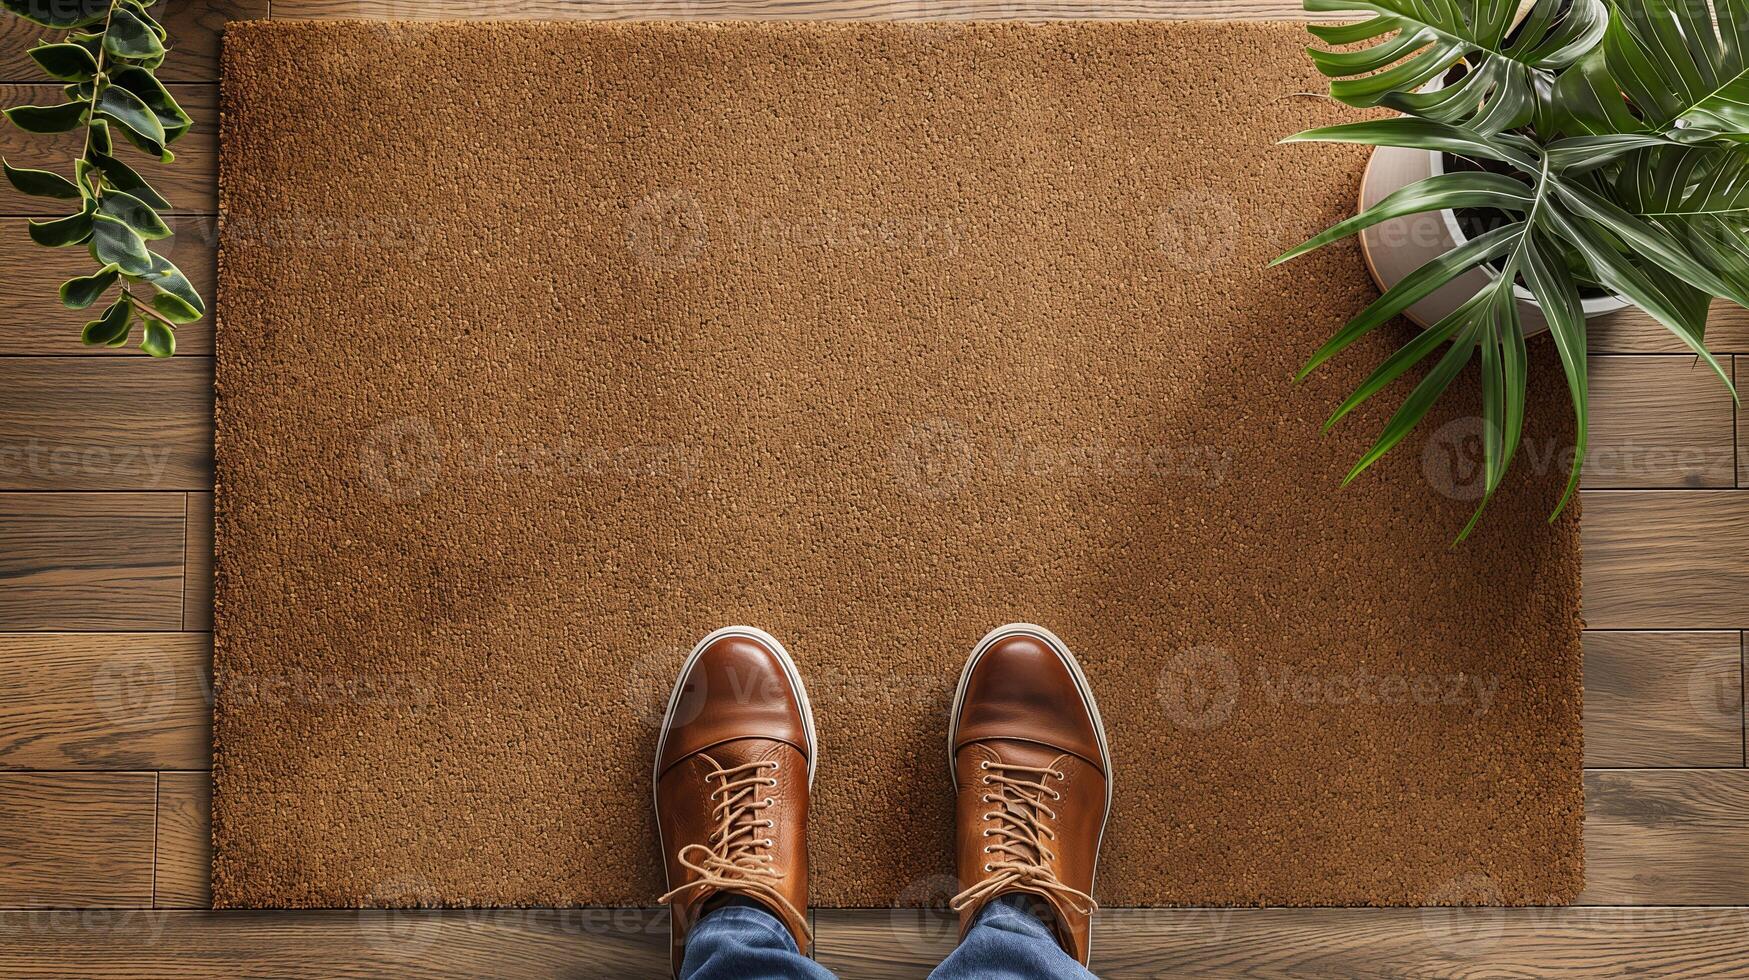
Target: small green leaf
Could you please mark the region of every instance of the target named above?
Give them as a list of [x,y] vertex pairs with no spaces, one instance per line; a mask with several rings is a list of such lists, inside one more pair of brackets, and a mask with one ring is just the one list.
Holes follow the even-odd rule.
[[86,104],[81,102],[70,102],[55,106],[21,106],[4,110],[5,116],[22,130],[35,133],[53,133],[66,132],[77,128],[84,119]]
[[140,278],[151,283],[160,290],[176,297],[185,305],[199,315],[204,314],[205,308],[204,302],[185,275],[172,263],[162,255],[151,253],[152,270]]
[[29,235],[35,243],[49,247],[64,247],[81,244],[93,235],[93,217],[86,212],[58,219],[29,222]]
[[63,81],[80,82],[91,80],[97,72],[97,62],[86,48],[76,43],[63,42],[39,45],[28,50],[29,55],[49,76]]
[[82,309],[88,307],[93,303],[118,280],[120,275],[118,267],[109,264],[92,275],[73,278],[62,284],[59,293],[62,305],[70,309]]
[[60,29],[88,26],[102,21],[108,12],[109,0],[4,0],[5,9],[25,19],[44,26]]
[[163,358],[171,357],[175,352],[175,338],[174,331],[170,325],[152,318],[143,318],[145,329],[140,346],[142,351],[154,357]]
[[203,314],[201,310],[197,309],[178,296],[168,292],[159,292],[154,297],[151,304],[154,310],[170,322],[176,324],[185,324],[199,320]]
[[135,66],[129,66],[115,72],[112,78],[113,83],[137,96],[158,118],[164,130],[166,143],[172,142],[188,131],[192,125],[192,120],[166,88],[149,70]]
[[151,254],[141,237],[123,221],[101,214],[92,216],[92,238],[93,248],[100,262],[117,265],[122,272],[133,275],[141,275],[151,271]]
[[98,205],[98,212],[123,221],[142,238],[149,241],[169,237],[172,233],[161,217],[142,200],[124,191],[108,190],[102,196]]
[[121,6],[125,7],[148,25],[161,41],[167,40],[168,32],[159,22],[148,13],[147,8],[148,4],[134,0],[119,0]]
[[0,163],[8,179],[15,188],[26,195],[63,199],[77,199],[82,196],[78,186],[59,174],[49,171],[32,169],[14,168],[8,163]]
[[101,118],[92,119],[88,131],[91,151],[95,154],[106,155],[113,152],[113,142],[109,127],[108,121]]
[[125,343],[128,337],[131,308],[128,297],[124,295],[106,309],[101,317],[86,324],[82,332],[82,342],[88,346],[104,346],[115,347]]
[[118,6],[111,12],[107,31],[104,36],[104,47],[110,54],[123,58],[149,58],[162,55],[165,50],[157,33],[143,20],[126,7]]
[[155,113],[134,93],[118,86],[111,86],[104,89],[96,104],[97,110],[109,118],[120,123],[127,129],[161,148],[165,138],[163,125]]
[[111,186],[134,195],[155,209],[166,210],[171,208],[171,203],[149,185],[137,171],[106,153],[94,150],[87,158],[102,172]]

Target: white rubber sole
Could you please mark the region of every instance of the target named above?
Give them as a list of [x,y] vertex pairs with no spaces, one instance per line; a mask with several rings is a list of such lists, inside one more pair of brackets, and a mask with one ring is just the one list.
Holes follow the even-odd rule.
[[[998,641],[1016,635],[1030,636],[1041,641],[1057,655],[1069,671],[1094,725],[1106,783],[1105,806],[1095,856],[1102,845],[1112,805],[1113,780],[1109,749],[1103,721],[1086,675],[1067,645],[1047,628],[1029,623],[1012,623],[990,631],[976,645],[964,665],[952,703],[948,737],[948,757],[950,773],[957,794],[959,788],[953,760],[959,720],[969,679],[976,665],[985,653]],[[1097,878],[1097,862],[1089,890],[1091,894]],[[1090,934],[1088,948],[1091,953],[1092,938]]]

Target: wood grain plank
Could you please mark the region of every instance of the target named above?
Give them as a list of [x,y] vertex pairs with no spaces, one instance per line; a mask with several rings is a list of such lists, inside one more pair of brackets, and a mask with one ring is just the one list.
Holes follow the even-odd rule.
[[53,630],[179,630],[181,625],[185,531],[180,494],[50,494],[0,493],[0,603],[0,631]]
[[1722,488],[1735,486],[1734,404],[1729,390],[1714,373],[1690,356],[1651,356],[1595,355],[1590,358],[1590,445],[1581,484],[1588,488]]
[[[1096,919],[1093,967],[1106,980],[1195,976],[1308,977],[1739,975],[1749,967],[1749,914],[1742,909],[1566,909],[1266,909],[1105,911]],[[170,977],[370,978],[388,976],[527,978],[666,975],[666,911],[578,909],[386,912],[134,912],[85,917],[20,912],[0,913],[0,971],[9,976]],[[952,936],[930,923],[913,935],[903,914],[862,910],[819,911],[816,958],[843,976],[869,980],[922,978],[952,943]]]
[[1662,767],[1739,767],[1743,765],[1743,684],[1739,634],[1730,632],[1589,632],[1584,635],[1585,677],[1584,716],[1585,765],[1596,768]]
[[142,356],[130,358],[45,357],[0,358],[0,490],[210,490],[212,447],[212,359],[195,356],[158,360]]
[[[1095,919],[1091,969],[1105,980],[1134,978],[1225,977],[1272,978],[1359,977],[1371,978],[1705,976],[1743,975],[1749,968],[1749,909],[1578,909],[1392,909],[1248,909],[1102,910]],[[922,921],[910,911],[820,910],[816,932],[816,959],[839,975],[864,980],[911,980],[925,975],[955,943],[954,924],[939,913]]]
[[187,494],[187,527],[185,553],[183,628],[187,630],[211,630],[213,615],[213,583],[214,527],[213,493],[208,492]]
[[[267,17],[268,0],[165,0],[152,8],[152,13],[167,29],[172,52],[156,74],[165,82],[216,81],[218,77],[218,56],[220,35],[225,24],[231,20]],[[16,17],[7,17],[0,25],[0,82],[42,81],[43,71],[26,55],[26,49],[40,38],[53,39],[63,36],[65,32],[49,31]]]
[[[1736,441],[1737,479],[1736,485],[1741,488],[1749,488],[1749,413],[1745,413],[1739,405],[1736,411]],[[1740,385],[1749,379],[1749,355],[1732,357],[1733,382]]]
[[[1689,349],[1653,318],[1635,307],[1588,322],[1588,347],[1594,353],[1655,353],[1682,354]],[[1715,300],[1712,306],[1706,333],[1707,348],[1716,353],[1749,353],[1749,311],[1726,300]]]
[[210,877],[210,812],[211,778],[208,772],[160,772],[157,809],[154,906],[158,908],[209,908],[211,904]]
[[208,768],[210,757],[210,637],[205,634],[62,634],[0,634],[0,767],[32,769],[152,770]]
[[[46,249],[27,239],[26,218],[0,219],[0,265],[9,271],[0,282],[0,354],[49,354],[140,357],[136,342],[125,348],[85,347],[80,342],[80,329],[95,313],[65,309],[59,302],[58,288],[67,278],[91,273],[96,265],[84,249]],[[154,243],[153,248],[178,265],[211,306],[216,278],[216,217],[187,215],[167,219],[175,235]],[[178,354],[212,354],[211,315],[202,320],[176,328]]]
[[350,18],[415,20],[496,19],[570,20],[575,19],[650,20],[662,19],[761,20],[829,19],[842,20],[928,19],[1272,19],[1277,20],[1348,19],[1339,14],[1309,14],[1295,0],[1102,0],[1096,4],[1071,0],[793,0],[783,3],[756,0],[481,0],[274,0],[271,13],[274,19]]
[[[194,120],[194,128],[174,145],[176,159],[168,165],[147,158],[128,144],[120,148],[120,156],[138,171],[175,206],[175,212],[211,214],[216,212],[217,170],[217,85],[209,83],[169,85],[170,91]],[[56,170],[70,177],[72,160],[79,154],[84,136],[83,130],[59,134],[32,134],[9,125],[0,130],[0,152],[13,166]],[[8,184],[0,186],[0,216],[68,214],[67,202],[25,196]],[[11,106],[27,104],[57,104],[64,100],[57,85],[8,83],[0,85],[0,104]]]
[[0,849],[0,908],[78,907],[144,907],[151,903],[156,773],[0,773],[0,830],[5,844]]
[[1658,904],[1731,905],[1749,902],[1749,794],[1749,770],[1592,770],[1586,776],[1587,815],[1585,824],[1587,884],[1578,901],[1583,904],[1612,905]]
[[9,977],[79,977],[91,980],[135,980],[140,977],[228,980],[241,976],[266,980],[375,980],[385,977],[527,980],[596,977],[668,977],[667,909],[498,909],[445,911],[187,912],[153,910],[88,916],[0,911],[0,974]]
[[1740,629],[1749,624],[1749,523],[1749,494],[1738,490],[1604,491],[1585,491],[1582,544],[1584,554],[1583,607],[1588,626],[1603,629]]

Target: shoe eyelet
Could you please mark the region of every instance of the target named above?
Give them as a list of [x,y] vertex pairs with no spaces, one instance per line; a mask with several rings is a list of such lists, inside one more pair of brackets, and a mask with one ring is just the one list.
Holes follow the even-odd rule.
[[769,806],[774,805],[775,801],[773,797],[768,796],[763,800],[764,805]]
[[988,776],[981,778],[981,783],[984,785],[992,785],[992,781]]
[[773,774],[780,772],[780,763],[772,762],[769,766]]
[[1066,781],[1066,774],[1061,771],[1054,771],[1053,774],[1059,781]]
[[981,760],[979,764],[980,769],[984,770],[988,770],[990,767],[988,760]]
[[1060,801],[1062,798],[1062,794],[1059,792],[1053,792],[1052,796],[1053,800]]
[[994,866],[990,863],[985,863],[983,866],[983,872],[990,873],[994,871]]
[[982,848],[981,852],[987,854],[991,852],[991,848],[988,844]]

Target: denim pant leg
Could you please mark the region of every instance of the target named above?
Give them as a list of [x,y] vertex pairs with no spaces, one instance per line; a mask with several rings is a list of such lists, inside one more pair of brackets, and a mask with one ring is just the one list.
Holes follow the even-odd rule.
[[991,901],[985,906],[963,940],[930,976],[930,980],[1097,980],[1090,972],[1059,946],[1050,928],[1027,910],[1027,900],[1016,895]]
[[777,918],[756,903],[734,900],[706,914],[687,935],[680,980],[833,980],[833,975],[801,952],[790,933]]

